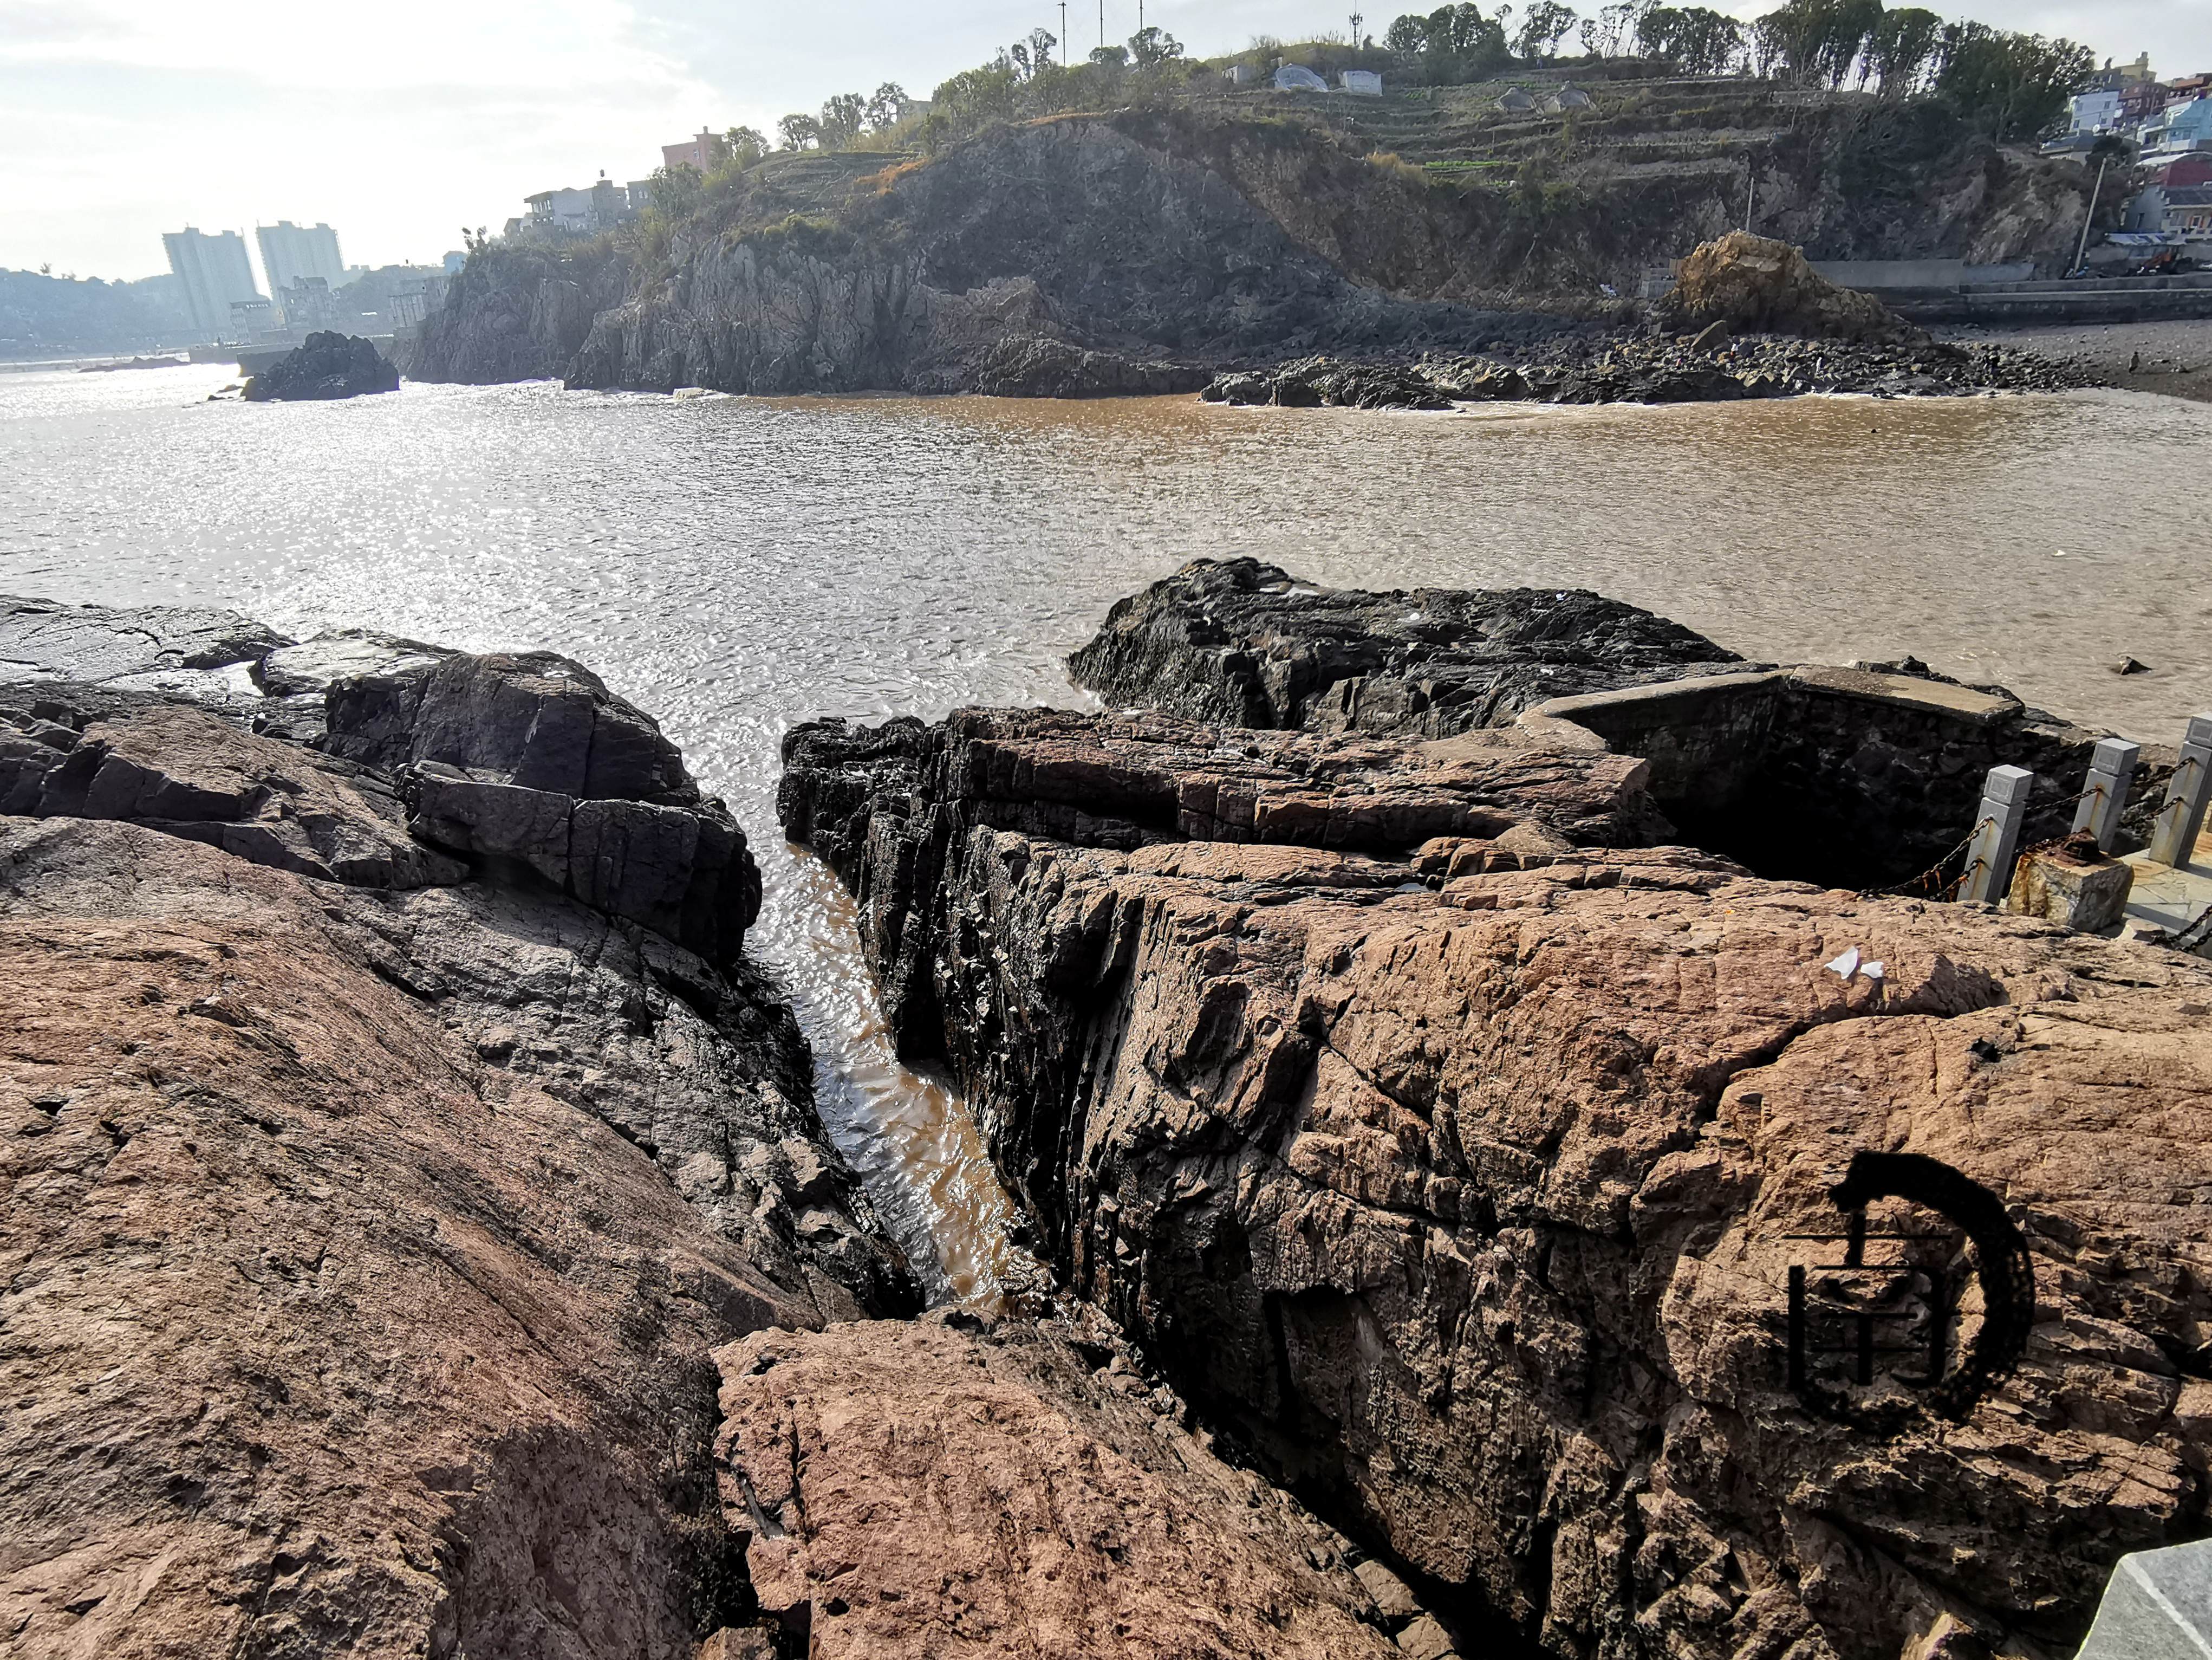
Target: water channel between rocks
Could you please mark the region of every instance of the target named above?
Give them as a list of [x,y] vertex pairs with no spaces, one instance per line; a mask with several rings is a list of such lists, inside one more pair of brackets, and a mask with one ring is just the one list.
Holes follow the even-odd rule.
[[[823,868],[782,843],[772,810],[781,732],[813,714],[936,715],[961,704],[1074,702],[1061,662],[1117,598],[1194,556],[1254,554],[1340,587],[1582,585],[1662,612],[1755,658],[1834,661],[1913,653],[1961,678],[1993,679],[2081,722],[2168,742],[2212,695],[2202,536],[2178,527],[2212,454],[2200,406],[2124,393],[1914,403],[1830,399],[1646,410],[1504,408],[1449,416],[1209,409],[1188,399],[1097,402],[692,399],[565,392],[555,386],[428,387],[331,405],[207,404],[227,370],[192,368],[120,374],[0,374],[0,590],[78,600],[228,604],[292,630],[367,625],[471,648],[550,648],[578,657],[661,720],[706,783],[726,794],[755,841],[769,894],[755,947],[790,983],[820,1059],[823,1112],[908,1246],[942,1262],[941,1293],[988,1299],[1006,1261],[1007,1205],[961,1106],[891,1056],[842,896]],[[2122,678],[2110,666],[2129,654],[2154,672]]]

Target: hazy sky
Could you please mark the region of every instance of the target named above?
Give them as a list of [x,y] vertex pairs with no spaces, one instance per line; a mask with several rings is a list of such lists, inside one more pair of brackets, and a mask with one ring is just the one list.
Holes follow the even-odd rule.
[[[915,96],[1038,25],[1059,31],[1057,0],[447,0],[442,5],[329,4],[319,0],[0,0],[0,140],[12,204],[0,217],[0,267],[133,278],[166,269],[158,234],[189,222],[210,230],[288,219],[335,226],[349,264],[431,261],[458,244],[462,224],[501,226],[530,191],[644,175],[659,161],[659,148],[707,125],[770,127],[781,112],[816,108],[827,95],[896,80]],[[2124,60],[2147,48],[2162,75],[2212,69],[2212,0],[1929,0],[1944,14],[2069,36]],[[1146,15],[1201,56],[1244,46],[1256,32],[1291,39],[1346,27],[1345,11],[1322,0],[1147,0]],[[1097,44],[1097,0],[1073,0],[1068,27],[1079,51]],[[1108,0],[1106,36],[1122,40],[1137,27],[1136,0]],[[1395,12],[1377,4],[1366,26],[1379,33]],[[1753,16],[1776,0],[1729,6]]]

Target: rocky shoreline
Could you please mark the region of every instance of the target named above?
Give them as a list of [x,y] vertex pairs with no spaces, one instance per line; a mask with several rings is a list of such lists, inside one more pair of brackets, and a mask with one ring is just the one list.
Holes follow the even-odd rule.
[[[1107,1310],[1208,1424],[1417,1586],[1460,1644],[1618,1655],[2054,1653],[2078,1641],[2117,1555],[2201,1534],[2212,1446],[2200,1280],[2212,964],[1989,911],[1772,879],[1676,839],[1654,797],[1655,763],[1611,751],[1514,689],[1557,664],[1522,596],[1455,596],[1474,623],[1423,654],[1412,638],[1442,596],[1331,594],[1291,578],[1200,565],[1121,605],[1073,669],[1108,696],[1200,713],[962,710],[941,722],[802,726],[787,739],[782,818],[847,883],[901,1053],[946,1067],[1069,1288]],[[1790,1272],[1843,1236],[1847,1195],[1898,1161],[1942,1177],[2000,1223],[1888,1272],[1882,1302],[1936,1347],[1929,1377],[1897,1363],[1797,1380]],[[1686,689],[1754,679],[1681,630],[1657,640]],[[1939,1261],[1980,1277],[1945,1323],[1905,1288]],[[1951,695],[1894,678],[1860,694],[1905,708]],[[2016,1243],[2002,1316],[1992,1227]],[[1651,641],[1661,621],[1612,613],[1615,630]],[[1424,708],[1403,693],[1434,684],[1456,693]]]
[[[988,710],[791,732],[778,812],[847,885],[896,1044],[963,1091],[1042,1264],[1002,1310],[921,1310],[915,1280],[814,1110],[811,1056],[785,996],[744,949],[762,894],[745,836],[650,719],[574,661],[343,631],[297,642],[231,613],[0,602],[0,945],[18,1018],[0,1038],[0,1379],[18,1407],[0,1431],[0,1648],[37,1653],[880,1660],[881,1656],[1396,1657],[2047,1656],[2075,1643],[2118,1554],[2202,1534],[2212,1471],[2212,1262],[2204,1259],[2212,963],[1996,912],[1779,878],[1683,835],[1676,814],[1714,780],[1699,724],[1720,721],[1748,788],[1778,787],[1784,836],[1860,811],[1853,788],[1948,824],[1948,780],[2001,743],[2070,768],[2085,737],[1996,696],[1899,671],[1752,666],[1666,618],[1578,592],[1341,593],[1247,560],[1199,563],[1118,604],[1072,666],[1107,711]],[[1840,1306],[1901,1335],[1875,1356]]]
[[1204,401],[1227,404],[1443,410],[1470,403],[1521,402],[1573,404],[1710,402],[1840,392],[1882,398],[1976,396],[1999,392],[2058,392],[2106,384],[2105,377],[2079,364],[2014,347],[1978,344],[1924,344],[1909,346],[1814,340],[1769,335],[1730,337],[1635,335],[1565,337],[1526,356],[1470,356],[1377,362],[1311,356],[1272,369],[1232,372],[1217,376],[1200,392]]

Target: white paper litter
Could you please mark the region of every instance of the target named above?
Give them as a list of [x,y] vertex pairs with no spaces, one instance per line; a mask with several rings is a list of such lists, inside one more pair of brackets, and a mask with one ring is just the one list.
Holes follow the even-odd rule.
[[1870,980],[1879,981],[1884,977],[1884,964],[1880,959],[1862,962],[1858,970],[1862,977]]
[[1837,973],[1843,980],[1849,981],[1860,965],[1861,955],[1858,946],[1854,946],[1827,963],[1825,967]]

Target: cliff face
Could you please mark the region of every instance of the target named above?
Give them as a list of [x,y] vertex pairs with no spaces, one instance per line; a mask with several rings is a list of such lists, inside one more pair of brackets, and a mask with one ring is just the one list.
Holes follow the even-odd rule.
[[[667,271],[642,275],[628,301],[599,319],[571,371],[575,385],[665,386],[685,380],[731,391],[785,392],[890,386],[918,390],[1192,390],[1204,380],[1189,365],[1332,341],[1358,350],[1524,331],[1520,322],[1400,302],[1349,281],[1204,166],[1143,144],[1106,119],[1073,118],[995,131],[926,165],[887,172],[877,193],[860,198],[828,227],[805,222],[678,240]],[[1052,384],[1050,368],[1086,352],[1091,366]],[[1044,374],[1033,389],[1018,368],[1024,355],[1038,358]]]
[[611,248],[592,245],[566,253],[521,246],[490,246],[472,253],[459,275],[448,283],[443,305],[426,318],[414,343],[399,352],[399,366],[411,379],[485,385],[561,376],[587,336],[599,313],[622,300],[629,271],[627,258]]
[[[1517,1633],[1554,1652],[1626,1657],[2025,1652],[2077,1641],[2117,1555],[2202,1532],[2212,1432],[2203,1269],[2212,968],[2181,955],[2069,935],[2021,920],[1759,879],[1723,859],[1654,840],[1638,762],[1478,732],[1446,741],[1227,730],[1151,717],[966,712],[938,727],[801,727],[787,743],[784,818],[845,877],[902,1049],[949,1064],[1060,1269],[1122,1323],[1201,1411],[1339,1526],[1419,1572],[1471,1640]],[[1806,1270],[1804,1323],[1792,1319],[1793,1269]]]

